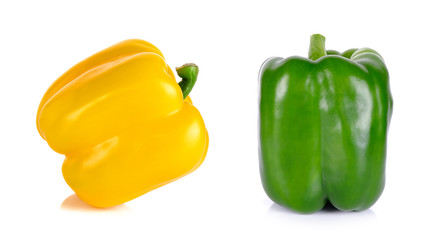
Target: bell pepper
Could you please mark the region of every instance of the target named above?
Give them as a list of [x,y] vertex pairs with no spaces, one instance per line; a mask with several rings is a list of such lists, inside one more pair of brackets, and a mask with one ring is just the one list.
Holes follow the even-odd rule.
[[309,59],[296,56],[284,59],[277,57],[268,59],[261,68],[259,76],[260,85],[259,104],[259,156],[261,180],[266,193],[274,202],[297,212],[304,213],[316,212],[327,205],[346,211],[360,211],[371,207],[382,193],[385,181],[385,167],[387,134],[392,113],[392,99],[389,84],[389,74],[382,57],[375,51],[369,48],[351,49],[342,53],[332,50],[326,51],[324,46],[325,38],[317,33],[311,36]]
[[41,136],[54,151],[66,155],[62,168],[64,178],[67,183],[84,202],[96,207],[110,207],[126,202],[182,177],[198,168],[205,158],[208,147],[208,134],[199,111],[194,107],[188,95],[195,83],[199,68],[193,64],[187,64],[176,70],[182,81],[178,84],[171,69],[166,63],[162,54],[154,45],[142,40],[126,40],[97,53],[74,66],[55,81],[44,95],[39,106],[37,116],[37,127]]

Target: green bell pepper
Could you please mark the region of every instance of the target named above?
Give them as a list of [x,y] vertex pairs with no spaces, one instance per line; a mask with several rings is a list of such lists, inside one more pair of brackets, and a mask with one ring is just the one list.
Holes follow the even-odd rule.
[[371,207],[380,196],[384,188],[387,134],[392,113],[392,98],[389,86],[389,74],[382,58],[376,51],[366,48],[348,50],[340,54],[336,51],[326,51],[324,45],[325,38],[317,33],[311,36],[309,59],[297,56],[286,58],[270,58],[262,65],[259,76],[260,85],[259,106],[259,153],[261,178],[264,189],[269,197],[278,204],[301,213],[310,213],[320,210],[328,203],[341,210],[348,211],[360,211]]

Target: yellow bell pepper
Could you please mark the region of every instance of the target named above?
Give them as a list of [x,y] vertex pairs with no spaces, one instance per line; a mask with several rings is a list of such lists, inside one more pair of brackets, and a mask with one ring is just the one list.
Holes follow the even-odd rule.
[[66,156],[62,168],[64,179],[82,200],[95,207],[110,207],[129,201],[194,171],[204,160],[208,147],[208,134],[199,111],[193,106],[190,98],[186,97],[195,83],[198,72],[197,66],[191,63],[176,69],[182,81],[178,84],[170,67],[166,64],[162,53],[153,45],[142,40],[126,40],[97,53],[74,66],[53,83],[42,98],[37,115],[37,128],[42,137],[53,150]]

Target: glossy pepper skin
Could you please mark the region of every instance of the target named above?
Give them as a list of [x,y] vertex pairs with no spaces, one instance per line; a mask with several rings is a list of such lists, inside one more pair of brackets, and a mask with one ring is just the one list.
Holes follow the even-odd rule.
[[328,201],[338,209],[346,211],[360,211],[371,207],[382,193],[385,181],[385,168],[387,133],[392,113],[392,99],[389,86],[389,77],[387,69],[381,56],[371,48],[351,49],[341,54],[335,51],[325,51],[323,36],[316,34],[311,37],[309,57],[270,58],[263,65],[260,72],[259,121],[259,152],[261,180],[267,195],[276,203],[300,213],[311,213],[322,209]]
[[95,207],[109,207],[124,203],[192,172],[203,162],[208,148],[208,134],[199,111],[193,106],[189,97],[184,98],[194,85],[198,71],[197,65],[189,64],[177,69],[178,74],[184,79],[178,84],[171,69],[166,63],[162,54],[155,46],[142,40],[133,39],[121,42],[95,54],[74,66],[54,82],[43,97],[37,113],[37,127],[40,134],[53,150],[66,156],[62,168],[63,176],[68,184],[82,200]]

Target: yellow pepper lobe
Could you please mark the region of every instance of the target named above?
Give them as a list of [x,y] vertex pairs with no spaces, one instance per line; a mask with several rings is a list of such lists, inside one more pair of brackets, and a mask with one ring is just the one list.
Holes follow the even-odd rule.
[[141,40],[127,40],[110,47],[90,57],[74,66],[54,82],[43,97],[37,115],[37,127],[40,134],[54,151],[66,155],[62,169],[65,180],[81,199],[93,206],[100,207],[110,207],[126,202],[179,178],[195,170],[204,160],[208,147],[208,134],[201,116],[188,97],[184,101],[181,90],[170,67],[166,64],[161,52],[151,44]]

